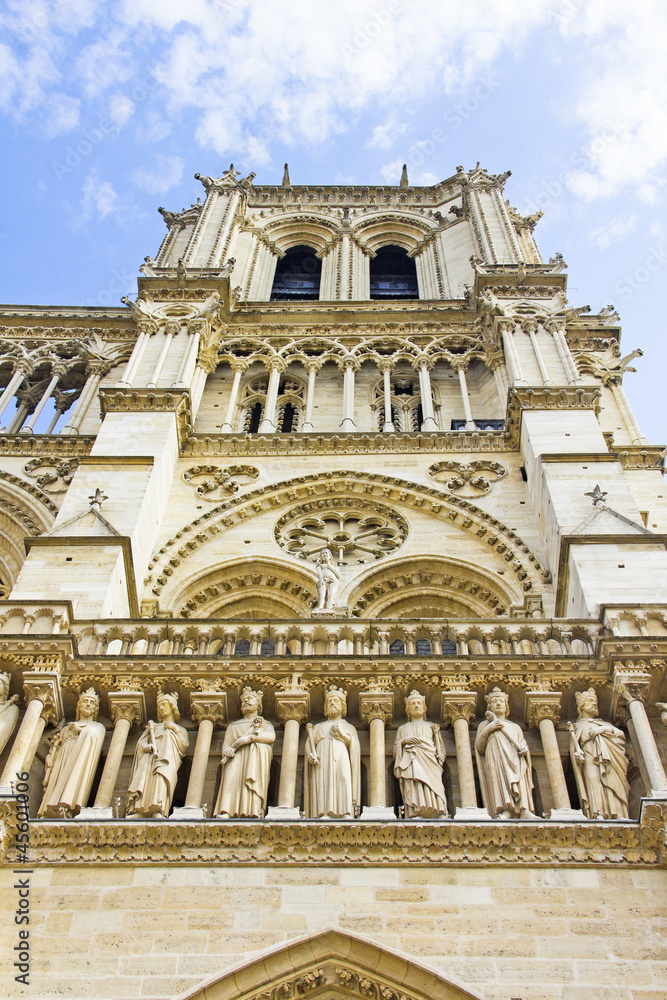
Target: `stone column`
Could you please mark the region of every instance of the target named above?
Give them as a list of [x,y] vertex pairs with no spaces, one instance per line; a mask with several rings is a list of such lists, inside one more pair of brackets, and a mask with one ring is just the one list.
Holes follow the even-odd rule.
[[108,819],[113,818],[112,800],[129,732],[133,724],[142,727],[146,720],[145,701],[143,691],[135,690],[124,690],[109,693],[108,698],[111,719],[115,725],[93,807],[84,807],[76,817],[77,821]]
[[170,320],[165,324],[163,345],[157,362],[150,379],[147,383],[147,388],[156,388],[165,363],[174,336],[180,332],[181,324],[175,320]]
[[360,715],[363,722],[369,726],[370,736],[369,804],[363,808],[360,819],[373,821],[392,820],[396,818],[394,808],[386,806],[386,771],[385,724],[393,719],[393,693],[375,687],[359,694]]
[[475,717],[477,697],[476,692],[459,690],[455,691],[443,690],[441,700],[442,719],[445,725],[452,725],[455,739],[461,806],[456,809],[455,818],[476,821],[491,819],[486,809],[478,807],[476,794],[472,752],[470,740],[469,723]]
[[539,729],[544,752],[546,767],[553,799],[553,806],[549,818],[569,821],[576,820],[585,820],[584,812],[572,808],[566,784],[555,727],[560,719],[562,692],[527,691],[526,696],[526,720],[530,727]]
[[312,415],[314,403],[315,383],[315,377],[321,366],[320,361],[305,361],[304,366],[308,374],[305,415],[303,424],[300,428],[301,432],[312,432],[314,428],[312,421]]
[[233,432],[233,421],[236,410],[241,377],[247,368],[247,364],[244,360],[238,359],[233,359],[230,363],[230,367],[233,373],[233,379],[225,420],[221,427],[221,431],[230,433]]
[[16,782],[18,773],[30,770],[39,741],[48,722],[54,725],[62,718],[63,712],[58,671],[35,671],[23,672],[23,684],[26,710],[0,780],[0,794],[11,794],[11,782]]
[[52,369],[53,373],[48,385],[31,416],[27,425],[23,427],[21,433],[28,434],[34,433],[34,428],[37,421],[48,401],[59,380],[66,371],[65,365],[57,365]]
[[433,362],[428,358],[421,357],[414,362],[412,366],[417,367],[418,371],[421,403],[423,419],[421,430],[425,432],[437,431],[438,427],[434,415],[433,401],[430,377],[430,372]]
[[0,419],[12,400],[15,393],[22,384],[28,374],[32,373],[33,369],[32,366],[23,365],[19,365],[13,373],[7,386],[0,396]]
[[354,420],[354,391],[355,373],[360,367],[359,362],[354,359],[346,358],[338,365],[343,371],[343,418],[340,427],[341,431],[352,432],[356,431],[356,424]]
[[550,387],[552,384],[537,338],[537,321],[533,319],[529,319],[524,321],[522,325],[523,329],[529,336],[533,350],[544,386]]
[[634,670],[624,670],[617,667],[614,672],[614,679],[612,699],[612,716],[621,703],[626,705],[635,728],[637,739],[650,785],[649,796],[654,799],[667,800],[667,776],[659,754],[654,735],[646,712],[645,701],[648,695],[651,678],[650,674]]
[[225,692],[211,691],[192,692],[190,699],[192,721],[198,723],[198,733],[192,761],[189,781],[184,806],[173,810],[170,819],[204,819],[202,800],[212,738],[215,726],[221,726],[227,719],[227,696]]
[[466,361],[450,361],[451,366],[458,375],[465,417],[465,429],[470,431],[475,430],[475,425],[472,414],[466,376],[466,371],[468,366]]
[[393,362],[388,359],[383,359],[378,364],[378,370],[382,373],[383,377],[384,415],[383,433],[394,433],[395,429],[392,416],[391,401],[391,383],[390,376],[393,366]]
[[191,377],[188,373],[188,369],[195,367],[198,354],[200,341],[206,324],[200,319],[190,320],[187,329],[188,339],[187,344],[179,369],[176,379],[172,386],[176,388],[185,387],[187,379]]
[[79,429],[102,378],[109,371],[111,366],[107,364],[100,365],[92,364],[85,369],[89,374],[83,389],[71,415],[61,433],[66,434],[78,434]]
[[274,359],[268,363],[269,373],[270,371],[263,419],[259,428],[259,433],[274,433],[277,427],[276,422],[276,407],[281,373],[285,371],[285,364],[280,360]]
[[513,320],[507,319],[499,320],[498,325],[502,337],[506,364],[512,385],[526,385],[527,383],[524,377],[520,362],[514,341],[514,330],[515,324]]
[[581,380],[565,336],[565,320],[551,319],[544,322],[544,327],[553,337],[554,341],[568,384],[572,385],[577,384],[581,384]]
[[267,820],[279,819],[284,820],[300,819],[299,808],[295,804],[296,780],[297,775],[300,725],[308,718],[310,709],[310,696],[308,691],[297,684],[287,689],[275,693],[277,719],[284,724],[284,730],[278,798],[278,804],[269,808],[266,815]]
[[139,326],[139,334],[130,357],[121,378],[117,384],[117,388],[132,387],[132,382],[142,360],[150,335],[155,329],[154,325],[142,323]]

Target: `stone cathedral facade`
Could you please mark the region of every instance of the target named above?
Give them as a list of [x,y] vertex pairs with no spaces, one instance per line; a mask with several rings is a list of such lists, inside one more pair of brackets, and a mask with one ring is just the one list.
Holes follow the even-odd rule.
[[0,309],[0,812],[3,853],[3,995],[84,998],[463,1000],[663,1000],[667,990],[665,927],[667,828],[667,513],[662,448],[643,439],[621,386],[636,351],[624,354],[614,307],[594,311],[568,303],[566,265],[559,253],[545,263],[532,236],[538,217],[522,217],[505,198],[506,175],[463,169],[432,187],[399,186],[308,186],[260,184],[231,167],[219,177],[198,176],[203,197],[179,213],[161,209],[167,231],[158,252],[142,264],[137,293],[117,308],[7,306]]

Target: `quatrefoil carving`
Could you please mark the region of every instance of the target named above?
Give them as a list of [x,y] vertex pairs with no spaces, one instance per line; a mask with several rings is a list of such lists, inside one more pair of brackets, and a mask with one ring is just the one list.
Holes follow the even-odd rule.
[[247,485],[259,476],[259,470],[253,466],[245,465],[234,465],[223,468],[215,465],[192,466],[182,474],[183,481],[194,488],[195,494],[200,498],[214,503],[237,492],[243,486]]
[[482,459],[469,462],[445,461],[436,463],[430,467],[428,471],[430,476],[438,481],[443,482],[448,490],[461,496],[478,497],[487,494],[493,485],[506,476],[507,470],[501,463]]

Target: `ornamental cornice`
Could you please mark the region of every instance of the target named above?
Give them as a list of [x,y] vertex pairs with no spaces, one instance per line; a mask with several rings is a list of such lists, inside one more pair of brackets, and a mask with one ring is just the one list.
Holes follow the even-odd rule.
[[90,454],[96,437],[69,435],[0,435],[0,455],[21,457],[25,456],[51,458],[55,456],[63,457],[86,456]]
[[[367,865],[372,858],[373,864],[407,864],[427,866],[510,864],[514,865],[601,864],[656,866],[666,864],[667,804],[643,800],[640,821],[544,822],[540,821],[471,823],[453,820],[438,822],[334,822],[192,821],[188,822],[152,821],[31,821],[30,862],[33,866],[61,864],[170,864],[310,866]],[[4,864],[15,864],[16,800],[6,798],[0,805]]]
[[598,410],[601,391],[598,387],[565,387],[551,388],[543,386],[535,387],[509,387],[505,432],[510,442],[517,448],[520,440],[521,426],[521,415],[524,410],[561,410],[565,409]]
[[181,448],[192,431],[190,389],[139,389],[115,387],[111,389],[99,389],[99,398],[102,418],[109,412],[173,412],[176,417],[178,437]]
[[665,448],[661,446],[629,446],[617,451],[612,442],[611,451],[618,459],[623,469],[630,470],[644,470],[663,471],[665,463]]
[[[159,596],[174,570],[194,552],[225,528],[281,506],[306,501],[313,504],[313,510],[317,509],[316,498],[334,498],[373,497],[377,500],[413,507],[443,519],[486,543],[509,564],[522,590],[529,591],[547,581],[550,575],[531,550],[512,529],[465,499],[395,477],[341,470],[333,472],[303,476],[246,492],[241,497],[228,500],[206,512],[179,530],[149,563],[153,594]],[[162,570],[168,565],[168,574]]]

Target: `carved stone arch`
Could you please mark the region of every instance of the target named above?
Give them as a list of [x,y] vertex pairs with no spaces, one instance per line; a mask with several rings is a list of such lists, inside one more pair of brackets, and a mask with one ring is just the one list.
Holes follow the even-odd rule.
[[277,949],[273,949],[208,981],[185,996],[182,1000],[298,1000],[305,998],[325,997],[329,1000],[341,1000],[346,997],[362,1000],[481,1000],[481,995],[470,990],[452,977],[445,977],[428,966],[408,956],[359,936],[336,930],[327,930],[315,935],[291,941]]
[[14,585],[26,556],[24,542],[27,536],[39,535],[50,528],[56,517],[58,509],[49,496],[36,486],[12,474],[0,471],[0,595],[6,597]]
[[176,569],[196,551],[222,531],[246,520],[282,507],[308,504],[313,513],[338,503],[362,499],[390,506],[398,512],[416,509],[469,534],[478,543],[481,554],[487,545],[500,559],[503,570],[519,592],[541,591],[541,586],[551,578],[536,556],[514,531],[492,516],[465,499],[432,487],[428,487],[396,477],[350,470],[338,470],[296,477],[249,491],[215,506],[179,530],[150,561],[148,583],[154,595],[159,596],[168,584]]
[[433,556],[434,557],[400,558],[371,569],[360,579],[354,580],[347,597],[347,604],[353,617],[372,618],[456,618],[477,617],[484,618],[508,614],[510,605],[517,600],[519,592],[502,584],[491,574],[470,563]]
[[263,227],[261,231],[262,235],[269,240],[283,253],[292,247],[302,245],[311,247],[318,256],[326,252],[332,240],[339,233],[339,227],[331,220],[313,215],[304,214],[273,220]]
[[423,219],[403,213],[385,213],[367,217],[353,227],[353,234],[364,241],[370,251],[374,254],[381,248],[388,245],[400,246],[410,254],[418,251],[425,237],[429,236],[433,231],[432,227]]
[[179,580],[178,589],[164,609],[177,617],[232,619],[237,618],[259,619],[308,617],[316,592],[316,572],[307,563],[295,565],[291,562],[261,558],[244,558],[222,563],[208,572],[194,574],[188,578]]

